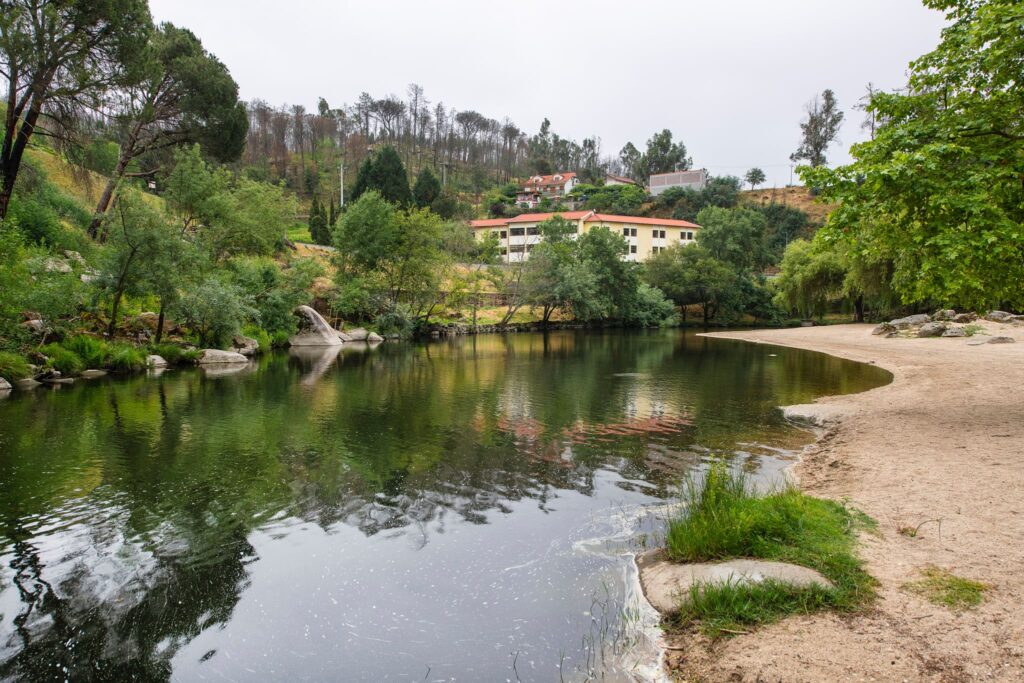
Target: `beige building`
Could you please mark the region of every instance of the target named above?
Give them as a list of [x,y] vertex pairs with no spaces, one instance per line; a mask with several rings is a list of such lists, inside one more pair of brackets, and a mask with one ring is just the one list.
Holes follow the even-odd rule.
[[535,245],[541,241],[539,224],[557,215],[575,224],[577,236],[583,234],[597,226],[605,227],[617,234],[621,234],[630,247],[626,259],[632,261],[643,261],[652,254],[674,244],[688,244],[693,242],[701,226],[681,220],[601,214],[593,211],[569,211],[556,213],[530,213],[506,219],[475,220],[470,222],[477,239],[484,239],[489,232],[497,237],[502,260],[511,263],[525,260]]

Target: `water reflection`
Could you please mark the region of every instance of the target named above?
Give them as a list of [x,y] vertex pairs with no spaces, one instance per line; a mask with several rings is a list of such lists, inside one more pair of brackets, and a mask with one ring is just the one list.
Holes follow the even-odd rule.
[[210,677],[372,680],[455,676],[491,680],[516,674],[523,680],[551,680],[555,665],[568,680],[591,670],[601,639],[580,638],[593,630],[592,597],[605,586],[616,585],[602,605],[624,605],[622,547],[582,553],[580,542],[635,533],[651,504],[669,498],[680,475],[715,451],[739,452],[751,470],[782,466],[765,445],[792,446],[807,437],[785,425],[775,407],[885,382],[882,371],[811,353],[702,339],[673,332],[488,336],[418,346],[338,347],[265,357],[230,376],[172,370],[159,377],[118,379],[15,396],[0,406],[0,678],[120,680]]

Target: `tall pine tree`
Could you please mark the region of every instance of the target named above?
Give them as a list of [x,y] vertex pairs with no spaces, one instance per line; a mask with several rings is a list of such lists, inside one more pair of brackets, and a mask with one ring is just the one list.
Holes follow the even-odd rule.
[[429,208],[433,203],[441,194],[441,187],[440,182],[435,174],[429,168],[425,168],[420,171],[417,177],[412,193],[416,206],[420,208]]
[[358,169],[356,179],[350,193],[350,202],[354,202],[360,198],[360,196],[370,189],[370,180],[373,168],[372,157],[367,157]]
[[323,206],[320,202],[318,196],[314,194],[311,206],[308,224],[311,237],[316,244],[327,245],[331,243],[331,234],[328,226],[327,217]]
[[330,200],[330,204],[328,216],[328,226],[331,228],[335,228],[338,216],[336,206],[333,200],[333,194]]

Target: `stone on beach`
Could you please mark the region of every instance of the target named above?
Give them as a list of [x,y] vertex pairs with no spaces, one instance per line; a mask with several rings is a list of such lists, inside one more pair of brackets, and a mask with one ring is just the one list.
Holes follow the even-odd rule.
[[815,570],[787,563],[752,559],[736,559],[713,563],[699,563],[683,564],[669,561],[660,549],[637,556],[641,585],[648,600],[661,614],[676,614],[679,610],[680,602],[687,600],[692,586],[710,584],[726,584],[753,585],[770,579],[802,587],[808,587],[815,584],[828,588],[832,587],[831,582]]
[[931,322],[931,317],[927,314],[917,314],[891,320],[889,324],[896,328],[901,330],[925,324],[926,323]]
[[929,322],[922,325],[917,331],[917,337],[940,337],[946,329],[946,323],[942,322]]

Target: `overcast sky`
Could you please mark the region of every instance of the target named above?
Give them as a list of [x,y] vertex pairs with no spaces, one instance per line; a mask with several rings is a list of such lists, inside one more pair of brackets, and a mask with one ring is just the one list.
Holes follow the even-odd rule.
[[753,165],[764,169],[769,185],[789,182],[789,155],[800,141],[798,125],[805,103],[816,93],[831,87],[847,113],[839,141],[829,152],[830,165],[848,160],[848,145],[863,138],[859,125],[863,115],[852,108],[870,80],[876,87],[893,88],[903,84],[909,61],[936,46],[944,22],[941,14],[921,7],[920,0],[520,0],[499,2],[472,0],[150,0],[154,18],[190,28],[231,69],[244,99],[261,98],[275,105],[299,103],[313,109],[321,95],[334,107],[355,101],[360,92],[404,95],[409,82],[422,85],[430,102],[476,111],[499,120],[506,116],[532,135],[547,116],[557,134],[578,140],[597,134],[605,152],[615,154],[628,140],[640,147],[653,132],[667,127],[685,143],[696,167],[707,167],[713,175],[742,174]]

